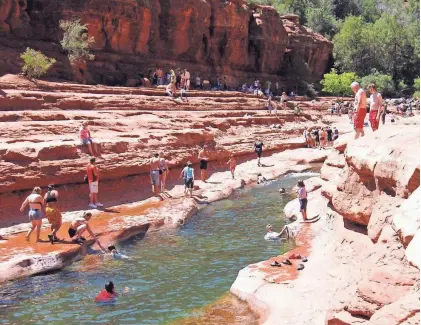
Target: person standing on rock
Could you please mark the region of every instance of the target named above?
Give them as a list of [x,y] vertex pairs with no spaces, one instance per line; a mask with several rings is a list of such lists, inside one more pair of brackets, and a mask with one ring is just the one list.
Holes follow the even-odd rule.
[[96,165],[96,161],[95,158],[91,158],[89,163],[86,169],[86,173],[88,181],[90,193],[90,202],[89,207],[96,209],[98,207],[103,207],[103,204],[102,204],[98,202],[99,180],[99,173]]
[[160,192],[160,161],[159,154],[157,153],[151,158],[150,169],[150,177],[152,188],[152,190],[155,196],[158,196]]
[[26,198],[21,207],[19,211],[23,212],[26,206],[29,204],[29,219],[31,223],[31,226],[29,230],[26,235],[26,241],[29,242],[31,233],[36,229],[36,242],[40,242],[40,235],[42,220],[42,208],[44,204],[44,201],[41,195],[41,187],[35,187],[30,195]]
[[227,163],[229,166],[232,177],[232,179],[235,179],[235,169],[237,164],[234,154],[232,154],[231,153],[230,158]]
[[301,180],[300,179],[297,183],[298,188],[299,188],[297,192],[299,199],[300,207],[300,211],[302,214],[304,221],[308,220],[307,219],[307,214],[306,210],[308,201],[307,198],[307,191],[306,191],[304,182]]
[[257,140],[254,144],[254,149],[258,158],[257,163],[260,168],[261,165],[260,160],[262,155],[263,149],[263,142],[259,140]]
[[206,182],[207,178],[207,170],[209,157],[208,156],[207,147],[205,144],[202,149],[202,150],[199,151],[198,158],[200,162],[201,177],[201,181]]
[[280,102],[283,109],[286,110],[287,106],[287,102],[288,98],[286,92],[283,92],[280,98]]
[[184,79],[185,83],[184,85],[186,90],[188,91],[190,88],[190,77],[191,79],[190,73],[186,68],[184,71]]
[[46,216],[51,226],[51,233],[47,236],[52,244],[59,241],[57,237],[57,233],[60,228],[62,224],[62,216],[59,207],[58,202],[58,198],[59,194],[57,190],[55,190],[55,186],[52,184],[48,186],[48,191],[45,195],[44,198],[46,206],[45,210]]
[[366,104],[366,92],[360,86],[358,82],[353,82],[351,85],[351,90],[355,93],[354,112],[355,110],[354,119],[355,139],[365,136],[364,129],[364,123],[365,117],[367,113]]
[[307,127],[306,127],[303,133],[303,135],[305,139],[307,148],[308,148],[312,147],[310,145],[310,134]]
[[99,157],[99,151],[95,144],[94,143],[89,130],[88,127],[88,122],[84,121],[86,122],[83,122],[80,130],[80,138],[83,145],[87,145],[91,156],[95,156],[98,155]]
[[192,197],[192,194],[194,186],[194,170],[192,166],[192,164],[189,160],[185,166],[181,173],[180,178],[181,176],[184,180],[185,188],[184,193],[187,198],[187,191],[190,191],[190,197]]
[[327,144],[328,146],[332,146],[333,144],[333,132],[331,128],[332,127],[328,127],[326,128],[327,138]]
[[380,120],[382,104],[382,95],[377,92],[376,85],[373,83],[368,85],[368,89],[371,95],[370,96],[370,108],[369,119],[372,130],[375,131],[378,129]]
[[167,162],[162,153],[158,156],[159,158],[159,170],[160,176],[161,192],[165,192],[166,190],[166,180],[169,173],[169,170]]

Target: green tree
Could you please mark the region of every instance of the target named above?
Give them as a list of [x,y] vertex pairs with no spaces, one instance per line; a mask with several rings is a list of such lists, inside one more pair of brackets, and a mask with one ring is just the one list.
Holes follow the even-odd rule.
[[340,74],[337,73],[338,70],[332,69],[330,73],[324,74],[323,79],[321,83],[323,87],[322,91],[333,95],[338,96],[352,95],[352,91],[350,87],[351,83],[357,80],[358,78],[356,74],[352,72],[348,72]]
[[414,80],[415,93],[413,95],[414,98],[420,99],[420,77],[419,77]]
[[90,45],[94,42],[94,38],[88,36],[88,28],[86,24],[84,25],[81,24],[80,19],[74,20],[68,20],[60,21],[60,28],[64,31],[62,40],[61,41],[62,48],[67,51],[70,62],[74,63],[75,61],[82,60],[94,60],[94,55],[90,53],[89,49]]
[[379,73],[377,70],[373,69],[370,74],[361,78],[361,83],[362,87],[367,88],[368,84],[372,83],[376,84],[378,91],[387,96],[391,96],[396,94],[396,88],[391,76]]
[[45,74],[51,67],[56,61],[54,58],[49,58],[42,53],[31,48],[27,48],[25,52],[20,56],[24,60],[24,65],[22,69],[23,74],[30,79],[34,78],[38,78]]
[[314,31],[323,35],[330,39],[334,36],[339,29],[339,23],[336,19],[332,13],[333,9],[332,0],[321,0],[319,6],[315,7],[308,7],[306,10],[306,15],[307,25],[314,30]]

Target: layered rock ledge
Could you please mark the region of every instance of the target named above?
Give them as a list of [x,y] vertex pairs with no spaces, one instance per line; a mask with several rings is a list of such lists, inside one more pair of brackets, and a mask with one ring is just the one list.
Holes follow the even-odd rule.
[[[418,119],[409,119],[397,125],[385,127],[358,140],[342,139],[335,144],[336,149],[332,151],[323,166],[320,178],[307,181],[310,190],[308,212],[312,215],[320,215],[319,221],[301,226],[297,239],[298,248],[294,251],[247,267],[241,271],[231,288],[231,292],[249,303],[261,315],[263,324],[284,324],[323,325],[354,325],[358,324],[375,325],[420,324],[419,292],[420,288],[419,272],[420,262],[419,168],[420,146]],[[294,269],[299,262],[293,259],[294,267],[272,268],[270,262],[284,260],[293,253],[309,256],[304,270],[298,272]],[[286,205],[285,212],[287,216],[300,215],[296,201]]]

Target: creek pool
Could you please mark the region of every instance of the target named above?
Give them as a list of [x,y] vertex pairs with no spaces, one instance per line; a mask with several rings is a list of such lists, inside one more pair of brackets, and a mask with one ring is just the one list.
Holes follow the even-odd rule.
[[[113,260],[108,257],[92,255],[60,272],[28,278],[3,285],[0,289],[0,324],[12,324],[21,325],[30,324],[43,325],[104,324],[123,325],[170,324],[175,321],[179,324],[183,324],[183,319],[197,316],[202,308],[218,300],[228,292],[240,269],[252,263],[267,259],[293,248],[291,243],[275,243],[267,242],[263,239],[266,224],[270,223],[279,231],[284,223],[280,216],[285,205],[292,197],[291,195],[279,195],[278,188],[283,187],[289,190],[294,186],[299,178],[305,179],[318,174],[309,172],[285,175],[276,181],[240,190],[232,198],[211,204],[192,217],[188,224],[181,229],[147,233],[143,239],[135,238],[123,243],[119,248],[121,253],[129,256],[129,260]],[[113,280],[117,291],[122,291],[124,287],[130,287],[130,292],[118,298],[116,304],[101,306],[92,302],[95,296],[108,280]]]

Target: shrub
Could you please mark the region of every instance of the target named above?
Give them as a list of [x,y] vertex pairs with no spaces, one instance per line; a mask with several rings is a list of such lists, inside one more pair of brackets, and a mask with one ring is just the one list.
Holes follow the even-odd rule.
[[419,99],[420,99],[420,77],[419,77],[414,80],[415,93],[413,95],[414,98]]
[[61,43],[63,49],[67,51],[70,62],[73,63],[79,60],[92,60],[95,58],[93,54],[90,53],[89,48],[90,44],[94,43],[94,38],[88,36],[88,30],[87,25],[82,25],[79,18],[75,20],[70,20],[60,21],[60,28],[64,31],[63,38],[60,43]]
[[325,74],[321,83],[323,87],[322,91],[327,93],[332,94],[337,96],[352,95],[352,91],[350,87],[351,83],[357,80],[357,75],[353,72],[346,72],[339,75],[336,70],[332,69],[330,73]]
[[24,62],[24,65],[22,69],[23,74],[30,79],[34,78],[38,78],[46,73],[50,68],[56,61],[54,58],[49,58],[42,53],[31,48],[27,48],[25,52],[20,55]]
[[373,69],[369,75],[362,77],[361,82],[362,87],[363,87],[367,88],[368,84],[372,83],[376,84],[378,91],[384,95],[385,96],[392,96],[396,94],[396,88],[392,78],[392,76],[384,74],[379,73],[377,70]]

